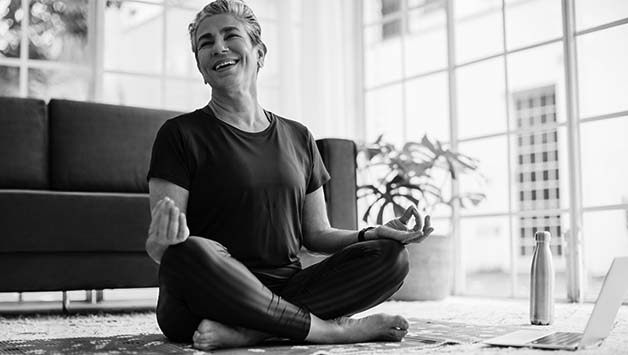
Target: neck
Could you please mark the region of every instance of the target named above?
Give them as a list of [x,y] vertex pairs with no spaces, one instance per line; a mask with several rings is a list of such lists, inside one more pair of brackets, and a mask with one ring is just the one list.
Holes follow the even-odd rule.
[[256,93],[247,91],[234,91],[212,90],[212,98],[208,105],[219,119],[236,127],[244,131],[255,132],[261,131],[268,127],[269,123],[263,110],[257,101]]

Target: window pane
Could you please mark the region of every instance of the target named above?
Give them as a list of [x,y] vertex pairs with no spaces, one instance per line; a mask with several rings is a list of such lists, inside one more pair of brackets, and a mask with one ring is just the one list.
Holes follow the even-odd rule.
[[[282,57],[279,53],[283,53],[281,48],[286,45],[286,44],[281,41],[288,41],[289,39],[288,34],[281,34],[281,38],[280,35],[277,23],[269,22],[263,22],[261,23],[263,34],[262,38],[267,47],[268,52],[264,60],[264,65],[260,72],[266,77],[278,78],[280,74],[282,62],[283,60],[287,61],[291,59]],[[288,45],[285,47],[289,48],[297,48],[298,45],[295,44],[295,47]]]
[[[547,115],[546,120],[558,122],[564,122],[566,109],[565,96],[565,87],[562,43],[555,43],[508,55],[508,72],[511,95],[511,128],[514,129],[518,126],[516,121],[518,113],[516,103],[512,98],[519,93],[527,91],[538,96],[534,99],[536,103],[532,104],[530,114],[538,115],[537,109],[542,105]],[[541,103],[542,91],[552,87],[555,95],[545,98],[554,101]],[[549,111],[553,110],[553,114]]]
[[447,67],[447,47],[446,24],[446,16],[445,9],[440,7],[434,8],[429,7],[411,11],[408,13],[408,32],[405,38],[405,61],[406,75],[410,76],[439,69],[443,69]]
[[380,22],[384,16],[398,14],[401,10],[401,0],[363,0],[363,24],[371,24],[375,22]]
[[466,288],[465,295],[471,295],[497,297],[510,297],[511,284],[510,269],[510,239],[508,217],[491,217],[489,218],[462,218],[460,224],[462,248],[462,258],[466,275]]
[[463,197],[466,194],[484,193],[487,197],[476,206],[470,206],[462,211],[463,214],[477,213],[491,213],[508,212],[508,174],[507,137],[505,136],[491,138],[468,142],[461,142],[459,145],[459,152],[479,160],[479,172],[483,178],[470,174],[459,174],[460,192]]
[[626,65],[628,57],[628,26],[624,25],[588,34],[579,37],[577,45],[578,50],[579,82],[580,100],[579,104],[581,117],[586,117],[620,111],[628,110],[628,69]]
[[628,203],[628,165],[625,164],[628,142],[625,138],[628,127],[628,115],[624,117],[583,123],[581,127],[581,136],[582,172],[583,186],[587,186],[583,191],[583,205],[587,207],[614,204]]
[[166,83],[164,97],[165,95],[165,103],[164,108],[174,110],[188,112],[204,106],[208,103],[211,96],[211,91],[209,85],[203,85],[203,81],[199,78],[198,80],[168,80]]
[[114,6],[107,7],[105,14],[105,29],[104,39],[105,43],[104,56],[104,69],[136,72],[161,73],[162,61],[163,6],[138,3],[122,2],[124,3],[114,3]]
[[380,89],[367,92],[365,96],[366,108],[366,120],[367,142],[373,142],[379,135],[384,134],[384,140],[398,145],[398,148],[404,141],[404,134],[402,124],[403,117],[402,112],[402,94],[401,85],[398,84]]
[[503,57],[493,59],[462,67],[457,70],[457,88],[459,136],[463,138],[506,131],[506,113],[504,92],[505,92],[504,66]]
[[401,52],[401,41],[399,36],[395,36],[385,39],[382,25],[375,25],[369,27],[364,30],[364,54],[365,76],[365,86],[370,87],[387,82],[398,80],[402,77]]
[[588,0],[575,0],[575,13],[577,30],[582,30],[622,19],[628,17],[628,2],[624,0],[598,0],[594,1]]
[[531,211],[565,209],[569,207],[569,191],[567,137],[565,127],[545,129],[539,126],[534,131],[512,135],[511,148],[511,166],[513,170],[512,181],[513,185],[512,192],[512,208],[516,211]]
[[[173,8],[168,11],[167,15],[166,52],[166,74],[170,76],[178,76],[197,77],[202,81],[201,75],[197,69],[194,54],[191,49],[191,45],[187,29],[188,24],[193,21],[195,15],[194,11]],[[160,53],[154,53],[155,57]]]
[[16,58],[20,56],[21,25],[23,16],[24,15],[21,9],[21,0],[12,0],[8,2],[0,2],[0,57],[9,57]]
[[[628,249],[628,212],[625,210],[616,210],[612,211],[585,212],[583,218],[583,244],[586,282],[585,297],[590,300],[595,300],[601,288],[603,280],[611,264],[614,257],[625,256]],[[626,294],[625,301],[628,301],[628,294]]]
[[0,96],[19,96],[19,68],[15,67],[0,66]]
[[467,0],[458,0],[454,2],[455,25],[455,29],[456,63],[463,63],[475,59],[488,56],[503,51],[503,30],[502,21],[501,0],[475,0],[471,1]]
[[554,294],[556,299],[567,299],[567,281],[566,256],[565,232],[568,230],[570,221],[568,214],[539,213],[522,216],[512,216],[512,224],[514,237],[515,261],[515,265],[517,276],[517,280],[515,294],[516,297],[528,298],[530,295],[530,272],[532,259],[536,243],[534,239],[534,234],[538,231],[548,231],[551,235],[551,243],[550,245],[555,275],[555,281]]
[[105,73],[103,77],[103,100],[108,103],[121,105],[134,106],[140,106],[154,108],[161,108],[162,106],[160,83],[159,79],[137,76]]
[[87,26],[88,8],[88,0],[60,0],[56,1],[34,0],[30,3],[29,32],[29,59],[53,60],[82,63],[87,61],[88,56],[87,43],[88,30]]
[[432,138],[442,141],[449,141],[449,125],[448,86],[447,73],[441,73],[412,80],[406,83],[406,127],[407,131],[406,136],[408,140],[419,141],[426,134]]
[[53,98],[63,98],[83,101],[88,99],[88,90],[90,77],[88,71],[74,70],[61,70],[39,69],[31,68],[28,72],[28,96],[40,98],[46,100]]
[[[247,0],[246,3],[253,11],[258,19],[261,21],[266,19],[275,20],[279,18],[278,13],[277,5],[279,2],[275,0]],[[264,34],[265,27],[262,24],[262,34]],[[290,0],[293,1],[298,1],[296,0]]]
[[508,50],[562,37],[562,17],[561,0],[506,0],[506,4],[505,15],[506,19],[507,47]]

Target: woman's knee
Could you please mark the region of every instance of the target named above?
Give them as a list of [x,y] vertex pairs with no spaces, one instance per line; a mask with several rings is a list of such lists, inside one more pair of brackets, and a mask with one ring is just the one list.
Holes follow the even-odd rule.
[[374,241],[376,246],[380,251],[381,259],[379,265],[389,271],[391,279],[403,281],[408,273],[409,269],[409,258],[407,250],[403,244],[394,240],[388,239],[380,239]]
[[210,268],[221,261],[224,257],[229,256],[227,249],[218,242],[205,238],[192,236],[182,243],[169,246],[163,254],[160,265],[160,273],[167,273],[182,274],[198,268]]

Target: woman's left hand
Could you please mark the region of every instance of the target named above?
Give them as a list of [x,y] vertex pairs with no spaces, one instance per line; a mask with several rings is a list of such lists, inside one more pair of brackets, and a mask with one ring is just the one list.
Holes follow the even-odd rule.
[[[396,240],[404,244],[413,243],[419,243],[426,239],[434,230],[431,226],[429,214],[427,215],[423,221],[418,211],[415,206],[410,206],[405,211],[401,217],[392,220],[381,226],[376,227],[373,232],[377,237],[379,239],[383,238]],[[415,224],[412,229],[408,228],[407,224],[413,216],[415,220]]]

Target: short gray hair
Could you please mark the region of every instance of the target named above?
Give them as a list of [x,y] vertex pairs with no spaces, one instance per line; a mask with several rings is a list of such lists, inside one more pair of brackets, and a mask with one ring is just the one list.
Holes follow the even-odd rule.
[[196,39],[196,32],[202,20],[213,15],[226,14],[230,15],[239,20],[245,25],[248,35],[253,45],[259,45],[265,57],[267,49],[261,38],[261,27],[255,15],[249,6],[240,0],[216,0],[205,6],[196,16],[194,22],[190,23],[188,27],[192,49],[196,58],[198,50]]

